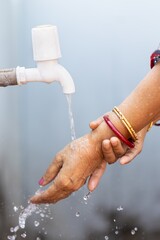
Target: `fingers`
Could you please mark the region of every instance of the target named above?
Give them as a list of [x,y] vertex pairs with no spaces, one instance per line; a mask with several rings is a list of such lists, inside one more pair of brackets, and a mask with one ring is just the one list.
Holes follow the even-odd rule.
[[96,129],[102,122],[103,121],[103,117],[100,117],[94,121],[90,122],[90,124],[89,125],[92,130]]
[[113,137],[110,139],[113,150],[117,158],[121,157],[127,150],[129,148],[124,144],[116,137]]
[[103,174],[106,168],[106,166],[107,162],[103,161],[99,167],[94,171],[90,177],[89,181],[88,182],[88,188],[90,192],[91,190],[91,192],[95,190],[98,185]]
[[55,203],[58,201],[68,197],[71,193],[77,190],[82,186],[83,186],[86,180],[82,178],[81,179],[77,181],[77,180],[74,176],[72,179],[72,175],[66,176],[65,173],[66,170],[61,169],[58,175],[52,185],[46,190],[37,195],[33,196],[30,200],[32,203],[37,204],[51,203]]
[[135,143],[135,147],[133,149],[129,149],[127,150],[125,155],[121,157],[120,161],[120,165],[121,163],[122,165],[130,163],[137,155],[141,153],[142,150],[145,137],[146,135],[147,129],[146,127],[139,132],[138,133],[138,139]]
[[135,148],[133,149],[128,149],[125,155],[121,157],[120,162],[120,164],[124,165],[130,163],[141,151],[141,149],[140,148],[135,146]]
[[109,139],[104,140],[102,144],[102,150],[104,155],[104,159],[110,164],[114,163],[118,158],[125,154],[125,153],[127,149],[128,148],[124,145],[122,145],[121,141],[116,137],[112,137],[109,141]]
[[55,203],[60,200],[64,198],[69,196],[70,194],[67,192],[61,190],[61,188],[59,192],[55,184],[53,183],[48,189],[43,192],[42,192],[39,194],[33,196],[30,200],[31,203],[37,204],[54,203]]
[[60,155],[57,155],[46,171],[46,172],[40,180],[39,183],[39,185],[44,186],[51,182],[57,175],[61,168],[63,164],[63,160],[62,160]]

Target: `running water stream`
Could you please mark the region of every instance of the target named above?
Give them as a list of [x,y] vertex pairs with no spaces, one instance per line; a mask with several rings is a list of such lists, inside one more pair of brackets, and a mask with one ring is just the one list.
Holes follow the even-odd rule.
[[72,98],[71,100],[72,95],[70,94],[66,94],[66,97],[68,105],[69,118],[70,124],[71,135],[71,139],[72,141],[76,139],[75,128],[74,120],[73,116],[72,107]]
[[[53,217],[48,215],[52,214],[51,213],[48,207],[49,207],[49,205],[45,205],[45,210],[41,209],[39,205],[28,203],[28,206],[25,208],[21,208],[21,211],[19,215],[19,223],[17,226],[9,228],[12,235],[8,235],[7,238],[9,240],[14,240],[17,238],[17,234],[20,229],[25,229],[26,225],[26,221],[28,217],[30,217],[33,213],[40,214],[41,217],[47,217],[51,219],[53,219]],[[71,103],[71,94],[66,94],[66,100],[67,98],[69,116],[71,135],[71,139],[72,141],[76,139],[75,128],[73,115]],[[27,237],[27,233],[25,232],[24,231],[21,235],[22,238],[26,238]],[[40,223],[38,221],[34,221],[34,225],[35,227],[39,226]],[[37,190],[35,194],[41,194],[42,191],[41,188]],[[15,206],[14,207],[14,211],[17,212],[19,208]],[[40,240],[39,236],[36,240]]]

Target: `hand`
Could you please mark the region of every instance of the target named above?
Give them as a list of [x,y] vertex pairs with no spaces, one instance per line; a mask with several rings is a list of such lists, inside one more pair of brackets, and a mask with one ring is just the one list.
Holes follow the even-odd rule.
[[41,180],[41,185],[44,186],[53,181],[52,185],[46,190],[40,194],[36,195],[31,198],[31,202],[36,204],[45,203],[54,203],[60,200],[69,196],[72,192],[77,190],[84,185],[88,178],[102,163],[103,166],[103,157],[101,149],[101,142],[97,142],[96,137],[93,130],[93,132],[72,142],[68,145],[61,151],[57,154],[55,158],[47,170],[45,174]]
[[[92,191],[96,188],[99,183],[102,176],[105,170],[107,162],[110,164],[113,163],[119,159],[121,164],[123,165],[129,163],[142,151],[144,139],[147,131],[147,127],[146,127],[140,131],[137,135],[138,135],[138,139],[135,143],[135,147],[132,149],[129,148],[116,137],[111,137],[109,141],[109,139],[104,140],[102,143],[102,149],[104,157],[104,159],[100,166],[94,171],[90,177],[88,184],[88,187],[90,191]],[[96,120],[91,122],[89,127],[93,130],[97,128],[102,122],[103,121],[103,117],[101,117]]]

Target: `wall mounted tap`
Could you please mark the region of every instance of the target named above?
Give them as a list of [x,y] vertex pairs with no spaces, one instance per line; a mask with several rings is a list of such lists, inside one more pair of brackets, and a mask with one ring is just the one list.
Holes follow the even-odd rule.
[[61,54],[59,42],[57,28],[56,26],[48,25],[42,25],[32,29],[32,36],[33,54],[34,60],[37,64],[37,68],[31,68],[27,69],[24,67],[18,67],[14,69],[4,69],[0,70],[0,86],[18,85],[22,85],[31,82],[40,82],[51,83],[55,81],[59,81],[65,94],[70,94],[75,92],[75,88],[73,80],[71,76],[67,70],[63,66],[58,63],[58,60],[61,56]]

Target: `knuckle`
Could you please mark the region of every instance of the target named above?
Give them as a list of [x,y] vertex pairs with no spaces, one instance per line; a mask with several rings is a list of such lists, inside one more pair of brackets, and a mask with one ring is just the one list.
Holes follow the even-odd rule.
[[116,157],[119,158],[120,158],[125,152],[124,153],[120,152],[116,152]]
[[116,162],[117,158],[116,159],[115,155],[111,154],[113,155],[111,155],[107,157],[105,157],[105,161],[109,164],[112,164]]
[[115,160],[109,160],[107,161],[109,165],[110,165],[116,162],[116,158]]
[[60,182],[59,183],[63,190],[68,191],[74,191],[75,189],[75,185],[73,179],[70,177],[65,177],[67,176],[64,177],[59,180]]

